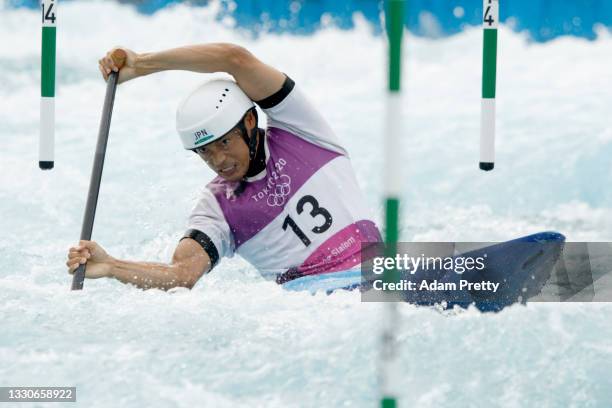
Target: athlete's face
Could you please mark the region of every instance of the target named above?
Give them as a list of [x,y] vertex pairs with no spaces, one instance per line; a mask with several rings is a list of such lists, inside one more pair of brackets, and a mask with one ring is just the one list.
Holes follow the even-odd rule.
[[[249,149],[242,136],[240,128],[236,127],[218,140],[201,148],[196,149],[196,153],[203,159],[210,168],[223,178],[229,181],[238,181],[246,176],[249,166]],[[248,134],[251,134],[251,130],[256,126],[256,121],[253,114],[249,112],[244,119]]]

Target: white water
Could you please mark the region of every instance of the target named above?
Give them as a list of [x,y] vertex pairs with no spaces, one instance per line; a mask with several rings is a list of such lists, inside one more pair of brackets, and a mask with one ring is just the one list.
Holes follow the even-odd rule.
[[[347,33],[330,28],[311,37],[265,35],[255,40],[214,19],[215,8],[174,7],[147,17],[113,3],[65,3],[59,11],[56,169],[43,173],[37,169],[40,27],[38,11],[5,9],[0,1],[3,22],[0,28],[0,270],[0,386],[77,385],[79,406],[246,406],[375,406],[379,304],[362,304],[357,293],[314,296],[287,292],[258,278],[255,270],[237,258],[224,262],[192,290],[143,292],[112,281],[87,281],[83,293],[71,293],[64,265],[66,249],[78,239],[105,87],[96,69],[97,58],[117,43],[143,52],[196,42],[225,41],[240,43],[299,82],[324,113],[347,146],[360,181],[375,214],[380,219],[385,73],[385,45],[363,22]],[[612,102],[612,36],[602,28],[595,42],[566,37],[546,44],[529,44],[523,35],[500,29],[498,88],[498,153],[496,169],[487,175],[478,170],[481,34],[476,28],[442,41],[407,38],[404,117],[407,129],[401,147],[404,157],[403,240],[505,240],[543,230],[558,230],[571,240],[612,241],[612,128],[608,119]],[[533,304],[510,308],[496,315],[483,315],[473,310],[450,317],[429,310],[401,304],[401,357],[400,397],[406,406],[605,406],[612,398],[612,333],[609,304]],[[204,78],[195,74],[174,72],[136,80],[118,88],[94,235],[114,257],[167,262],[180,236],[198,189],[213,176],[191,153],[182,151],[174,129],[174,110],[181,97]]]

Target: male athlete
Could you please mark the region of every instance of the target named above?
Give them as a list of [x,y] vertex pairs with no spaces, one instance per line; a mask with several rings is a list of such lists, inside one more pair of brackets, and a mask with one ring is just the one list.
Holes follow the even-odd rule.
[[[326,122],[290,77],[263,63],[242,47],[230,44],[205,44],[172,49],[160,52],[138,54],[125,48],[111,50],[98,64],[105,81],[112,71],[119,72],[119,83],[164,70],[185,70],[205,73],[226,72],[236,80],[211,80],[199,86],[179,105],[176,116],[176,127],[184,148],[195,152],[218,176],[206,185],[189,219],[188,229],[179,243],[170,264],[119,260],[109,255],[94,241],[83,241],[69,250],[66,264],[72,274],[80,264],[87,263],[86,278],[110,277],[144,288],[168,289],[179,286],[191,288],[224,257],[237,253],[257,268],[263,277],[287,286],[316,277],[351,285],[360,280],[354,273],[347,283],[338,278],[360,266],[360,243],[380,241],[379,230],[371,220],[347,154]],[[259,129],[255,103],[263,110],[268,118],[267,130]],[[123,56],[124,63],[116,63],[118,55]]]

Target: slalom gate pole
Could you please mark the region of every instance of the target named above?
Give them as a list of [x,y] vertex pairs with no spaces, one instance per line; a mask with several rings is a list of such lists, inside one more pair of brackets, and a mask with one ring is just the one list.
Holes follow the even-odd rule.
[[483,0],[483,57],[482,80],[481,123],[480,154],[480,161],[479,166],[481,170],[488,171],[494,169],[495,155],[495,137],[496,105],[495,101],[496,93],[497,40],[498,33],[499,7],[499,0]]
[[55,113],[55,90],[56,68],[56,37],[57,15],[57,6],[58,0],[41,0],[42,24],[41,72],[41,93],[40,116],[39,159],[39,168],[43,170],[51,170],[54,166]]
[[[385,168],[384,172],[385,182],[385,256],[395,257],[399,233],[399,200],[401,188],[400,166],[401,162],[401,153],[399,147],[399,142],[401,131],[401,94],[400,90],[401,73],[402,36],[404,28],[404,0],[387,0],[385,20],[389,44],[389,76],[385,124],[386,128],[386,138],[384,156]],[[398,355],[396,342],[397,306],[391,295],[387,292],[383,310],[384,315],[382,321],[380,368],[380,408],[397,408],[397,390],[395,386],[397,372],[396,368]],[[397,281],[396,271],[392,270],[386,270],[383,276],[385,282]]]
[[[108,78],[105,98],[94,159],[84,217],[82,226],[80,240],[87,240],[91,239],[101,180],[110,126],[115,95],[118,77],[118,73],[112,71]],[[81,290],[83,287],[86,269],[86,264],[80,264],[74,273],[71,290]]]

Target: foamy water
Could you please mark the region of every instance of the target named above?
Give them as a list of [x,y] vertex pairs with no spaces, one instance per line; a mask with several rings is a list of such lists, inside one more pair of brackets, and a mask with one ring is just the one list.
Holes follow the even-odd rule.
[[[50,172],[38,171],[38,142],[40,19],[38,11],[1,9],[4,23],[0,26],[0,145],[0,385],[77,385],[78,407],[128,406],[373,406],[377,400],[376,368],[380,305],[361,303],[357,293],[340,293],[329,296],[285,292],[274,284],[262,281],[254,269],[238,258],[226,260],[192,290],[142,292],[114,281],[87,281],[82,293],[69,292],[70,279],[63,265],[67,249],[79,236],[105,87],[97,70],[97,61],[108,48],[120,44],[142,52],[198,42],[235,41],[296,79],[321,109],[348,148],[359,179],[377,220],[382,219],[382,155],[385,84],[385,43],[358,17],[354,31],[329,28],[311,37],[264,35],[255,40],[232,28],[232,20],[215,21],[216,5],[206,8],[172,7],[146,18],[127,6],[99,2],[62,4],[58,41],[56,168]],[[477,28],[443,40],[406,38],[403,117],[406,130],[400,148],[403,153],[402,239],[407,240],[505,240],[543,230],[558,230],[574,241],[611,241],[612,233],[612,128],[609,123],[612,76],[612,35],[602,28],[595,42],[566,37],[544,44],[531,44],[522,36],[502,27],[499,41],[497,165],[491,174],[478,171],[481,51],[481,33]],[[496,315],[483,315],[474,310],[452,316],[404,304],[400,309],[401,396],[406,405],[433,406],[604,406],[612,397],[612,335],[607,304],[535,304],[510,308]],[[206,77],[184,72],[169,72],[133,81],[118,88],[93,238],[118,258],[167,262],[186,226],[186,219],[199,189],[214,175],[194,156],[182,150],[174,129],[174,111],[180,99]]]

